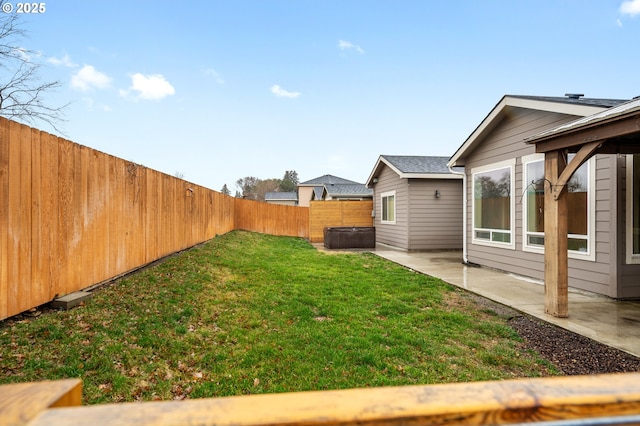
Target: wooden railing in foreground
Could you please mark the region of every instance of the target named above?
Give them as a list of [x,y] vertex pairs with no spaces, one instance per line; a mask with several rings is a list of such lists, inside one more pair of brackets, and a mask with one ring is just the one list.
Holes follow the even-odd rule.
[[[31,404],[25,400],[18,400],[12,408],[13,418],[27,419],[26,424],[33,426],[84,425],[206,425],[229,426],[338,426],[475,425],[506,424],[640,415],[640,373],[595,375],[433,385],[275,394],[178,401],[114,404],[63,408],[48,408],[43,404]],[[26,412],[22,418],[14,416],[20,409]],[[40,384],[44,386],[55,386],[55,382]],[[0,410],[6,409],[7,404],[0,404]],[[0,411],[0,419],[5,419],[4,412]]]
[[77,406],[81,405],[82,383],[80,379],[66,379],[52,382],[48,381],[35,383],[20,383],[0,386],[0,425],[25,425],[36,416],[49,408]]

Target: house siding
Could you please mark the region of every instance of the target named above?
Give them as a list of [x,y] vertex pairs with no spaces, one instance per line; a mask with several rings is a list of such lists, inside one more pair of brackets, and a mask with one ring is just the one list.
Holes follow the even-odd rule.
[[[402,179],[393,171],[385,167],[378,177],[378,181],[375,185],[374,194],[376,241],[380,243],[406,249],[408,248],[408,209],[409,189],[406,179]],[[391,191],[396,191],[395,197],[396,209],[396,219],[395,224],[381,223],[382,213],[381,194]]]
[[299,186],[298,189],[298,205],[302,207],[309,207],[310,203],[311,198],[312,200],[313,191],[313,187],[311,186]]
[[[422,251],[426,250],[455,249],[462,249],[462,226],[463,222],[462,193],[462,179],[454,179],[450,180],[438,179],[428,180],[409,179],[408,185],[409,191],[409,223],[408,250]],[[440,193],[440,198],[434,197],[437,189]]]
[[616,219],[618,239],[614,243],[618,253],[617,272],[617,278],[616,285],[618,298],[627,299],[636,299],[640,298],[640,264],[627,264],[626,255],[626,229],[627,225],[626,208],[626,193],[627,189],[626,174],[626,156],[619,156],[617,166],[617,178],[619,190],[616,201],[617,209]]
[[[523,138],[578,118],[574,116],[515,108],[510,108],[506,117],[491,131],[474,151],[467,155],[465,172],[467,176],[467,227],[467,257],[470,262],[524,276],[542,280],[544,276],[544,254],[523,251],[523,215],[522,194],[524,194],[522,157],[536,152],[534,147],[523,143]],[[515,183],[515,227],[514,231],[515,249],[474,244],[472,239],[473,231],[472,202],[473,196],[472,169],[516,158],[513,176]],[[617,297],[617,292],[610,264],[615,262],[615,253],[611,251],[612,246],[610,236],[614,230],[610,219],[616,215],[615,202],[615,186],[609,167],[615,156],[605,155],[597,155],[596,160],[595,186],[596,208],[595,235],[591,235],[591,245],[595,252],[595,261],[569,258],[569,286],[606,295]]]
[[266,202],[270,204],[285,205],[292,206],[296,206],[297,204],[298,203],[294,200],[267,200]]

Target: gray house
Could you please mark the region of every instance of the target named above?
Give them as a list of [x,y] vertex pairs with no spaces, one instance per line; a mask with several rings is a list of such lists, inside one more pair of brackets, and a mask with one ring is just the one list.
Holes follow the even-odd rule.
[[[544,278],[544,190],[545,184],[544,153],[536,153],[536,145],[525,142],[533,136],[581,118],[602,112],[624,102],[623,100],[585,98],[581,95],[568,95],[564,97],[542,97],[505,95],[450,159],[448,166],[464,167],[464,260],[473,263],[540,280]],[[568,284],[572,287],[616,298],[640,298],[640,265],[626,254],[627,214],[628,209],[627,188],[632,187],[627,178],[627,170],[632,155],[598,153],[580,166],[567,183],[568,231]],[[568,161],[572,160],[574,154],[569,151]]]
[[292,206],[296,206],[298,202],[297,192],[265,192],[265,202],[272,204],[288,205]]
[[451,171],[447,165],[448,157],[380,155],[365,185],[374,189],[374,222],[377,242],[409,251],[419,251],[462,248],[463,221],[462,206],[462,169]]
[[350,184],[324,184],[321,195],[319,199],[327,201],[328,200],[355,201],[370,200],[373,196],[373,191],[371,188],[367,188],[364,184],[359,184],[354,183]]
[[297,190],[298,192],[298,205],[308,207],[311,200],[322,200],[325,185],[338,184],[349,184],[362,185],[357,182],[327,174],[298,184]]

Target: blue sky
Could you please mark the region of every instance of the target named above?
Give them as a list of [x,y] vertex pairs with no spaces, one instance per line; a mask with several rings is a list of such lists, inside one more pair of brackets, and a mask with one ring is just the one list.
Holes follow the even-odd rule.
[[47,1],[45,14],[21,16],[29,36],[24,47],[41,52],[42,79],[57,79],[63,84],[48,100],[59,105],[70,101],[63,129],[67,139],[172,175],[179,171],[187,180],[219,191],[225,182],[233,193],[240,177],[281,178],[286,170],[296,170],[302,182],[328,173],[364,183],[379,155],[452,155],[504,94],[562,96],[566,93],[583,93],[588,97],[628,99],[640,95],[640,0],[470,0],[306,1],[302,0],[120,1]]

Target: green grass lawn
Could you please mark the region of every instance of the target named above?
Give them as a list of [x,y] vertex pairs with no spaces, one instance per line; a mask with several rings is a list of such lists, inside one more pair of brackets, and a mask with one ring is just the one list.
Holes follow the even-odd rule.
[[164,400],[297,391],[426,384],[501,379],[558,374],[548,363],[523,348],[519,338],[502,317],[473,303],[464,292],[439,280],[409,270],[368,253],[330,254],[319,252],[304,240],[233,231],[95,291],[91,302],[69,311],[48,311],[35,318],[21,316],[0,322],[0,383],[22,382],[76,377],[83,379],[85,404],[141,400]]

